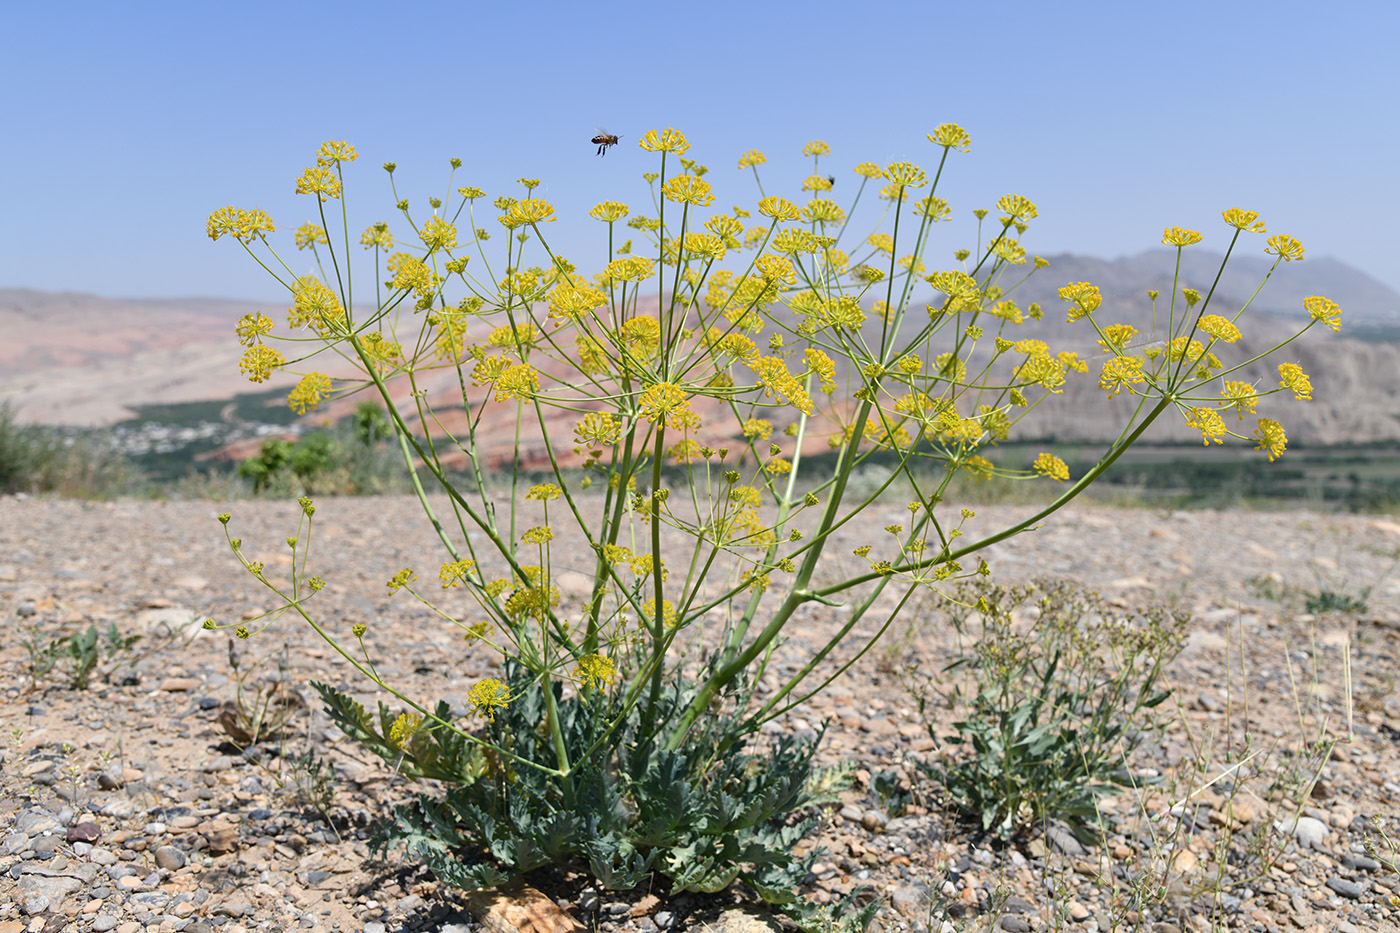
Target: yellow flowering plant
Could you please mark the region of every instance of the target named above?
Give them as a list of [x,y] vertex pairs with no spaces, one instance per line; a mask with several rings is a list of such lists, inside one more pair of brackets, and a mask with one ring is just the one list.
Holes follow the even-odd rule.
[[[833,186],[827,142],[805,144],[812,164],[790,199],[763,190],[764,153],[748,149],[736,165],[759,183],[756,203],[726,209],[679,129],[644,133],[651,218],[620,201],[602,200],[587,216],[606,227],[607,263],[590,275],[554,250],[547,226],[560,218],[526,178],[522,198],[461,186],[423,217],[401,198],[396,223],[376,222],[359,237],[375,278],[372,291],[349,251],[346,168],[357,156],[347,143],[327,143],[297,183],[319,215],[297,233],[296,246],[310,246],[319,274],[296,276],[281,256],[268,215],[228,206],[209,217],[210,237],[231,236],[289,290],[288,338],[261,315],[238,322],[245,374],[259,382],[276,368],[304,373],[288,402],[299,411],[365,389],[385,403],[420,503],[446,551],[440,587],[467,594],[470,613],[448,612],[405,569],[387,584],[423,602],[463,633],[467,651],[499,651],[506,673],[477,683],[465,711],[430,705],[377,674],[364,629],[346,641],[317,619],[302,579],[314,506],[303,502],[305,542],[285,604],[406,711],[372,716],[344,694],[320,688],[340,726],[410,775],[440,779],[457,788],[446,800],[398,811],[391,832],[455,885],[491,884],[547,862],[582,858],[605,884],[624,887],[658,871],[677,889],[717,890],[739,876],[772,900],[787,901],[810,861],[789,854],[800,831],[779,818],[800,805],[811,748],[789,739],[773,743],[761,768],[740,752],[763,725],[797,708],[869,649],[915,592],[991,572],[979,551],[1036,526],[1092,484],[1169,408],[1217,443],[1269,393],[1311,398],[1309,377],[1294,363],[1282,363],[1278,387],[1255,385],[1240,373],[1263,356],[1227,361],[1249,305],[1220,314],[1213,298],[1173,284],[1166,340],[1139,348],[1134,325],[1107,321],[1104,297],[1092,283],[1072,281],[1059,290],[1067,318],[1103,351],[1098,364],[1021,331],[1044,311],[1016,305],[1016,288],[1046,265],[1021,243],[1039,210],[1018,193],[976,210],[976,249],[953,249],[956,267],[934,259],[954,207],[936,193],[951,158],[972,145],[965,129],[946,123],[930,133],[932,165],[859,163],[854,184]],[[995,463],[993,448],[1045,399],[1094,366],[1104,393],[1138,402],[1132,422],[1080,478],[1049,451],[1025,468]],[[1068,484],[1051,504],[1011,527],[980,530],[969,508],[945,515],[944,500],[957,476],[1003,476]],[[756,688],[799,609],[847,602],[838,631],[760,700]],[[854,549],[856,572],[817,573],[851,558],[831,553],[836,536],[899,479],[914,492],[907,519]],[[662,832],[652,825],[678,781],[700,802],[739,801],[752,810],[717,818],[695,811]],[[583,596],[565,600],[555,555],[588,555]],[[899,598],[857,649],[837,652],[891,587]],[[459,858],[468,837],[429,840],[459,821],[496,855],[492,863]],[[1287,444],[1281,424],[1260,417],[1250,439],[1273,460]],[[1243,234],[1265,232],[1254,212],[1226,210],[1230,256]],[[880,487],[855,493],[854,477],[874,457],[894,466]],[[1313,324],[1337,329],[1341,308],[1319,295],[1304,304]],[[322,353],[349,360],[357,374],[334,379],[313,365]],[[1269,239],[1277,264],[1304,256],[1294,237]],[[1163,236],[1180,254],[1203,234],[1173,225]],[[872,222],[854,220],[873,194],[882,204]],[[472,817],[509,808],[512,826]],[[432,486],[448,498],[448,517],[427,496]],[[508,832],[532,841],[515,848],[495,843]],[[854,188],[844,207],[831,197]]]

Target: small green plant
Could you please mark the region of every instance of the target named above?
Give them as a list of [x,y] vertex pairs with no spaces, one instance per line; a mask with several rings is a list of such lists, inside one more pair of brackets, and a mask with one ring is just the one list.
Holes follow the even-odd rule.
[[28,671],[30,679],[30,691],[37,689],[38,685],[54,668],[63,652],[65,644],[65,638],[47,639],[41,634],[39,626],[35,625],[30,627],[22,642],[28,656]]
[[1340,593],[1324,588],[1315,594],[1306,595],[1304,606],[1307,612],[1316,615],[1331,613],[1360,613],[1366,611],[1370,587],[1367,587],[1357,594]]
[[36,493],[55,493],[78,498],[106,498],[140,486],[140,477],[122,453],[114,447],[110,434],[94,431],[70,432],[48,426],[17,424],[14,406],[7,400],[0,402],[0,494],[17,492]]
[[44,641],[37,626],[31,628],[26,638],[22,642],[28,655],[31,690],[62,661],[68,666],[69,686],[75,689],[87,689],[94,669],[105,658],[110,660],[128,652],[143,638],[139,635],[123,635],[113,622],[105,632],[99,632],[96,626],[89,626],[87,630]]
[[366,402],[360,404],[354,413],[334,429],[314,431],[294,442],[275,437],[264,441],[259,454],[241,461],[236,470],[237,475],[252,482],[255,493],[273,492],[292,493],[378,494],[407,487],[396,479],[397,452],[388,450],[385,441],[393,438],[393,428],[377,404]]
[[93,671],[104,656],[110,659],[129,651],[143,637],[139,635],[122,635],[115,623],[111,623],[105,632],[101,632],[94,626],[63,639],[63,652],[70,665],[70,686],[76,689],[87,689]]
[[[1041,581],[1024,587],[967,589],[960,601],[967,609],[951,616],[960,637],[969,640],[968,652],[945,668],[945,674],[964,671],[970,686],[943,686],[943,677],[911,673],[906,680],[922,713],[927,713],[934,698],[962,713],[949,744],[968,749],[950,765],[923,765],[964,813],[978,820],[983,830],[1004,838],[1054,820],[1064,821],[1083,842],[1096,842],[1101,835],[1099,800],[1136,783],[1124,767],[1133,745],[1156,725],[1150,713],[1170,695],[1158,685],[1163,668],[1181,649],[1188,615],[1154,606],[1130,615],[1114,611],[1098,597],[1065,582]],[[936,741],[943,741],[930,721],[929,734]]]
[[[759,185],[752,208],[716,209],[710,172],[678,129],[646,131],[639,144],[655,158],[640,195],[656,218],[609,199],[590,210],[607,258],[595,274],[584,274],[548,239],[555,206],[533,195],[541,180],[522,177],[513,196],[453,183],[426,204],[395,195],[400,238],[381,220],[356,236],[348,229],[346,174],[358,153],[346,142],[326,142],[296,182],[317,214],[295,232],[296,248],[310,250],[315,274],[295,275],[272,237],[277,225],[263,211],[224,207],[209,216],[208,235],[233,238],[292,295],[285,337],[271,318],[251,312],[235,325],[245,352],[239,368],[257,383],[283,368],[303,374],[287,401],[298,413],[362,388],[383,404],[409,481],[445,552],[436,580],[466,607],[437,600],[409,567],[386,581],[466,636],[466,651],[492,653],[508,675],[480,679],[456,711],[379,672],[384,634],[316,618],[314,595],[327,584],[308,567],[316,503],[302,497],[289,588],[273,582],[221,516],[234,556],[280,599],[268,621],[237,626],[249,638],[280,614],[301,618],[403,712],[372,716],[336,690],[321,690],[340,727],[411,776],[441,780],[444,795],[398,811],[386,838],[398,838],[451,883],[476,887],[549,863],[586,865],[606,887],[630,886],[654,871],[678,889],[713,889],[741,876],[767,899],[790,902],[802,864],[785,852],[800,834],[811,750],[804,742],[753,745],[763,726],[802,705],[844,668],[828,669],[871,611],[880,613],[858,659],[916,594],[991,573],[982,550],[1035,527],[1102,477],[1162,414],[1175,411],[1208,442],[1241,436],[1273,461],[1287,446],[1280,422],[1258,417],[1249,436],[1231,431],[1224,418],[1253,416],[1262,396],[1311,397],[1310,379],[1295,363],[1245,378],[1262,356],[1252,349],[1226,365],[1246,306],[1227,308],[1175,276],[1170,294],[1148,293],[1167,339],[1140,347],[1133,324],[1107,321],[1099,288],[1082,281],[1059,288],[1060,311],[1104,351],[1097,383],[1108,397],[1133,396],[1136,412],[1122,433],[1078,479],[1048,450],[1023,463],[989,459],[1041,400],[1089,369],[1089,361],[1018,329],[1046,312],[1014,294],[1028,275],[1047,266],[1022,243],[1039,210],[1026,196],[1006,194],[950,239],[939,232],[954,210],[936,191],[945,171],[971,143],[964,128],[948,122],[927,135],[936,165],[858,163],[837,204],[820,139],[803,148],[813,167],[796,202],[766,192],[759,170],[767,157],[749,150],[737,165]],[[980,526],[973,509],[949,503],[955,477],[1063,482],[1053,500],[1005,528]],[[843,626],[760,697],[786,629],[810,603],[845,607]],[[1099,688],[1086,684],[1034,701],[1056,723],[1092,713]],[[1255,211],[1224,210],[1229,247],[1265,230]],[[1339,329],[1341,309],[1325,296],[1305,299],[1310,326]],[[320,353],[357,364],[356,380],[335,382],[312,366]],[[576,604],[563,599],[561,549],[586,577]],[[1275,265],[1303,258],[1302,243],[1280,234],[1266,240]],[[872,523],[868,509],[906,487],[898,516]],[[1162,236],[1178,257],[1204,234],[1172,226]],[[443,369],[454,392],[439,396],[424,380]],[[863,534],[853,547],[834,543],[853,528]],[[1105,742],[1116,723],[1088,727]]]
[[292,787],[298,798],[314,809],[339,836],[329,813],[335,797],[335,776],[333,766],[325,759],[316,755],[311,748],[302,753],[287,759],[285,786]]
[[227,737],[238,747],[247,748],[262,742],[280,737],[292,718],[307,704],[295,692],[287,688],[286,677],[288,666],[287,648],[278,657],[279,676],[276,680],[249,685],[250,676],[261,666],[261,662],[245,668],[234,640],[230,638],[228,644],[228,661],[235,680],[235,700],[226,702],[220,710],[216,721]]
[[846,759],[835,764],[814,769],[807,781],[804,791],[810,806],[831,806],[839,803],[841,792],[850,789],[855,783],[855,773],[859,767],[859,763],[851,759]]

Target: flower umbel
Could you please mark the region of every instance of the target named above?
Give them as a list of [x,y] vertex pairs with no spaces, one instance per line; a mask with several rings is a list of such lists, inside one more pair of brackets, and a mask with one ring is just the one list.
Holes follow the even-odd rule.
[[574,669],[574,676],[579,679],[585,689],[599,687],[613,682],[617,677],[617,672],[613,661],[608,657],[594,653],[586,655],[579,659]]
[[1286,448],[1287,439],[1283,427],[1276,421],[1264,418],[1260,418],[1253,436],[1257,439],[1256,450],[1266,450],[1270,463],[1282,454]]
[[1305,251],[1303,245],[1295,238],[1284,234],[1280,234],[1269,238],[1267,242],[1266,253],[1278,255],[1284,261],[1303,260]]
[[1060,458],[1047,452],[1041,452],[1032,465],[1032,469],[1037,473],[1060,482],[1068,481],[1069,476],[1068,467]]
[[508,686],[494,678],[487,678],[474,685],[468,693],[468,699],[476,712],[487,717],[493,723],[496,710],[507,708],[512,698]]
[[1313,320],[1321,322],[1335,332],[1339,332],[1340,328],[1342,308],[1333,301],[1323,296],[1311,296],[1304,300],[1304,306]]
[[1203,236],[1200,232],[1185,229],[1177,226],[1165,228],[1162,241],[1164,245],[1182,247],[1201,242]]
[[639,141],[640,148],[652,152],[674,152],[681,155],[691,147],[682,132],[673,128],[668,128],[660,133],[656,130],[649,130]]
[[962,127],[954,123],[945,123],[940,125],[927,137],[929,141],[946,148],[966,152],[970,149],[970,136]]
[[1312,387],[1308,376],[1298,364],[1286,363],[1278,366],[1282,386],[1293,392],[1296,400],[1311,400]]

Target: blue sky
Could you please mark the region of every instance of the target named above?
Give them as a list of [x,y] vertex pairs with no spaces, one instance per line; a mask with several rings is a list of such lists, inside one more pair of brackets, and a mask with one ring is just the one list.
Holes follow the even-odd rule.
[[[972,211],[1014,191],[1037,201],[1042,215],[1022,241],[1034,253],[1074,252],[1113,257],[1154,247],[1167,224],[1204,230],[1207,247],[1225,244],[1219,210],[1236,205],[1261,212],[1271,231],[1299,236],[1312,256],[1333,255],[1400,289],[1389,224],[1400,208],[1395,152],[1400,151],[1400,71],[1393,52],[1400,7],[1385,3],[1081,3],[837,3],[380,3],[60,3],[12,4],[0,63],[7,133],[0,151],[0,286],[82,291],[122,297],[208,296],[280,300],[279,287],[227,240],[212,244],[203,231],[209,211],[229,204],[268,210],[287,234],[314,215],[314,201],[293,195],[294,180],[324,139],[347,139],[362,156],[348,171],[353,225],[384,219],[403,237],[381,162],[395,160],[400,191],[424,217],[427,196],[445,192],[449,157],[465,161],[455,183],[518,196],[517,177],[536,177],[562,217],[549,234],[557,250],[593,272],[604,255],[588,207],[613,198],[650,213],[642,174],[656,164],[636,143],[648,128],[684,129],[718,193],[717,205],[752,204],[757,192],[735,161],[749,147],[766,151],[768,192],[794,196],[809,167],[799,151],[810,138],[829,141],[838,197],[855,190],[854,164],[908,159],[932,169],[937,152],[924,135],[947,120],[971,132],[972,151],[955,155],[941,188],[969,241]],[[601,125],[623,141],[603,159],[588,141]]]

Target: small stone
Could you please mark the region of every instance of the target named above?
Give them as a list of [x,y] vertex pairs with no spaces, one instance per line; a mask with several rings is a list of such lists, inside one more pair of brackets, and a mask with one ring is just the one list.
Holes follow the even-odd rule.
[[1053,848],[1063,854],[1073,857],[1086,855],[1087,851],[1074,835],[1067,829],[1058,824],[1051,824],[1047,829],[1045,834],[1047,840]]
[[125,819],[134,815],[136,811],[136,805],[129,799],[117,798],[112,800],[101,809],[100,814],[118,819]]
[[45,835],[32,841],[32,847],[35,858],[42,860],[52,859],[56,854],[60,843],[58,837]]
[[1238,798],[1229,802],[1226,807],[1226,813],[1228,817],[1242,824],[1252,823],[1257,817],[1257,813],[1254,807],[1246,800]]
[[92,922],[92,930],[96,933],[105,933],[114,929],[120,922],[118,918],[105,914],[99,914]]
[[31,915],[43,913],[48,910],[51,903],[49,897],[39,894],[32,894],[24,899],[22,903],[23,909],[26,913]]
[[922,920],[926,917],[930,902],[929,894],[926,888],[921,885],[915,885],[905,884],[895,889],[891,897],[891,906],[906,918]]
[[131,895],[127,902],[134,912],[140,912],[149,911],[153,912],[163,910],[169,901],[169,895],[159,891],[151,891]]
[[59,829],[61,825],[48,811],[39,808],[23,812],[15,818],[12,828],[14,832],[30,836],[34,836]]
[[1282,833],[1292,836],[1296,839],[1300,847],[1306,849],[1319,849],[1329,833],[1325,823],[1318,819],[1306,816],[1296,818],[1278,821],[1274,823],[1275,829]]
[[1088,919],[1091,915],[1090,911],[1082,904],[1077,901],[1071,901],[1068,906],[1069,914],[1072,921],[1077,922],[1083,922]]
[[1019,914],[1028,914],[1036,912],[1035,906],[1029,901],[1023,898],[1014,896],[1009,896],[1003,904],[1004,909],[1012,913]]
[[877,810],[872,809],[865,812],[861,818],[861,823],[866,830],[872,832],[877,832],[883,829],[889,820],[884,814]]
[[186,677],[172,677],[164,680],[160,685],[159,690],[167,692],[185,692],[197,689],[202,686],[202,682],[198,678]]
[[1342,857],[1341,863],[1346,867],[1354,870],[1372,872],[1380,870],[1380,863],[1376,860],[1367,856],[1356,855]]
[[117,766],[114,766],[99,773],[98,778],[99,787],[104,790],[113,790],[121,788],[125,782],[123,769]]
[[89,821],[83,821],[69,828],[66,834],[66,840],[70,843],[94,843],[101,838],[101,828],[97,823]]
[[421,896],[414,894],[410,894],[406,896],[398,899],[395,904],[395,909],[402,914],[408,914],[423,908],[425,901]]
[[185,854],[176,847],[167,845],[158,847],[154,854],[156,865],[160,868],[169,871],[175,871],[184,867],[187,861]]
[[380,921],[367,921],[364,925],[364,933],[385,933],[386,929],[386,925]]
[[331,877],[333,873],[329,871],[318,870],[309,872],[307,877],[308,883],[314,886]]
[[1364,884],[1337,878],[1329,878],[1325,883],[1327,887],[1343,897],[1350,899],[1359,899],[1363,897],[1367,889]]
[[849,822],[858,823],[862,820],[864,813],[859,807],[851,804],[842,806],[839,812],[840,816]]
[[214,914],[224,914],[231,917],[241,917],[249,913],[251,909],[247,900],[238,896],[233,896],[223,901],[213,910]]
[[210,852],[215,855],[221,855],[237,850],[239,844],[237,827],[225,821],[215,821],[208,824],[205,830],[204,834],[208,842]]
[[1001,918],[1000,923],[1000,928],[1007,933],[1028,933],[1030,926],[1026,921],[1014,916],[1007,915]]

